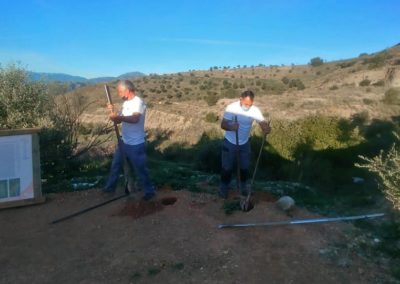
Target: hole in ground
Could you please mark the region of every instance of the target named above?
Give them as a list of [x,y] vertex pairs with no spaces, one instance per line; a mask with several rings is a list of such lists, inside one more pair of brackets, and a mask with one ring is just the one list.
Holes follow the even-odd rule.
[[247,212],[251,211],[254,207],[254,205],[252,201],[251,200],[248,204],[247,208],[244,207],[244,203],[242,206],[243,206],[242,210],[243,212]]
[[177,200],[177,198],[175,197],[165,197],[161,199],[161,204],[166,206],[174,204]]

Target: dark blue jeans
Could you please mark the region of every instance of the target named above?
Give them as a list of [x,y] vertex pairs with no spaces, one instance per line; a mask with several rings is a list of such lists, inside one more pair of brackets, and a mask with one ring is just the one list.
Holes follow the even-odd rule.
[[[123,144],[126,156],[131,165],[134,169],[139,181],[139,184],[146,194],[154,193],[154,187],[151,182],[146,165],[146,161],[145,144],[143,143],[138,145],[133,145]],[[112,163],[108,180],[105,189],[108,190],[115,190],[122,164],[122,158],[121,151],[117,145]]]
[[[231,143],[224,138],[222,146],[222,160],[221,179],[220,190],[223,192],[227,192],[231,181],[231,177],[234,165],[236,165],[237,151],[237,145]],[[248,170],[250,162],[251,154],[250,141],[242,145],[239,145],[240,171],[240,178],[241,182],[240,187],[241,190],[245,190],[247,182]]]

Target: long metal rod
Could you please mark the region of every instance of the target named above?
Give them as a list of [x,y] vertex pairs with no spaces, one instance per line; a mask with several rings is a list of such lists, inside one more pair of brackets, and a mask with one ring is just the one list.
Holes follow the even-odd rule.
[[79,211],[70,215],[57,219],[51,222],[50,224],[54,224],[70,219],[74,217],[82,214],[107,204],[120,199],[128,196],[128,194],[124,194],[124,195],[119,196],[106,201],[96,205],[90,207]]
[[373,218],[382,217],[386,214],[382,213],[377,213],[375,214],[371,214],[355,216],[341,217],[329,218],[307,219],[303,219],[287,221],[268,222],[262,223],[235,224],[222,224],[218,226],[219,229],[226,228],[232,228],[255,227],[265,226],[286,225],[304,224],[315,223],[319,223],[328,222],[343,221],[356,220]]

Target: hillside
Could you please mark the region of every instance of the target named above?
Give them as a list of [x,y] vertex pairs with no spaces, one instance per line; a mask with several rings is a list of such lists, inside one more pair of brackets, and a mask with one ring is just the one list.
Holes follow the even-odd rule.
[[[148,129],[156,128],[170,132],[170,140],[183,142],[194,143],[198,140],[204,130],[215,129],[219,131],[218,123],[206,122],[206,115],[217,118],[222,115],[225,105],[231,101],[237,99],[241,92],[247,89],[253,90],[256,95],[255,104],[274,120],[292,120],[315,114],[322,114],[347,118],[359,114],[371,118],[389,119],[400,114],[400,106],[382,102],[386,89],[393,87],[400,87],[400,45],[382,51],[372,54],[362,54],[357,58],[331,62],[325,62],[319,66],[304,65],[282,66],[262,66],[212,67],[208,70],[186,72],[164,75],[153,75],[136,78],[131,78],[149,107],[146,124]],[[104,109],[105,100],[103,83],[77,89],[71,95],[84,97],[88,101],[95,101],[83,118],[89,122],[103,121],[107,118]],[[110,84],[115,102],[119,102],[115,90],[116,81]]]

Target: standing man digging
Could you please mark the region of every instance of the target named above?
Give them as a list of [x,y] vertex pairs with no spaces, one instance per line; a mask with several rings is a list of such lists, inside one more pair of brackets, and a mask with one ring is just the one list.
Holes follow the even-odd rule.
[[221,181],[219,192],[220,197],[225,199],[228,197],[228,193],[235,157],[240,166],[240,177],[237,179],[241,181],[238,186],[242,195],[247,196],[248,192],[247,188],[248,170],[250,162],[250,156],[251,152],[249,139],[252,126],[254,120],[259,123],[260,126],[264,135],[269,134],[271,130],[269,124],[265,119],[259,108],[253,105],[254,99],[254,94],[250,89],[241,94],[239,100],[230,104],[226,107],[221,125],[221,128],[225,130],[225,134],[222,147],[222,158]]
[[[112,163],[108,180],[103,192],[115,192],[115,190],[119,174],[123,161],[121,151],[124,151],[128,160],[133,167],[139,180],[140,185],[144,191],[143,200],[147,201],[151,199],[155,196],[155,190],[150,179],[146,165],[145,141],[144,122],[145,120],[146,106],[141,98],[136,95],[134,86],[132,82],[128,80],[120,80],[117,85],[118,96],[123,100],[122,110],[119,114],[112,112],[109,117],[112,121],[118,124],[122,123],[122,149],[118,146],[117,146]],[[112,111],[113,107],[110,103],[107,108]]]

